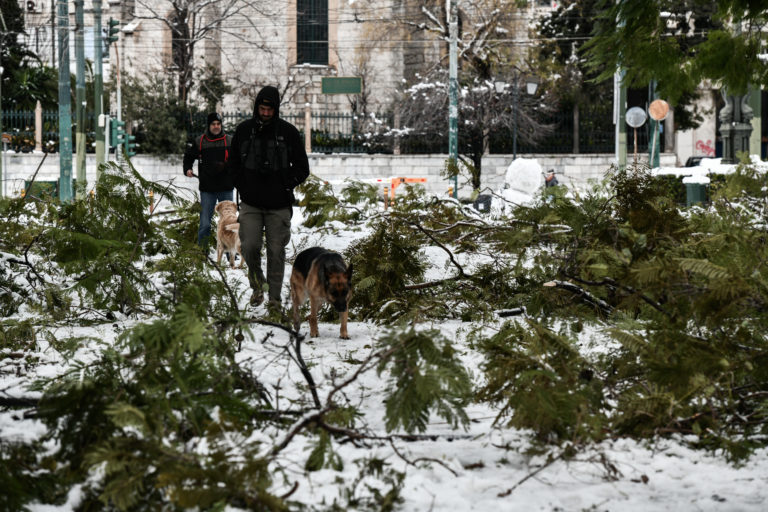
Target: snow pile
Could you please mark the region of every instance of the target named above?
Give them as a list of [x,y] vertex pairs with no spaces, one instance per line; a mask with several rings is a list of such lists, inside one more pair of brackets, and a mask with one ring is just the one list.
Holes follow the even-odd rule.
[[497,214],[501,214],[515,205],[525,205],[532,204],[541,191],[544,184],[543,169],[537,160],[533,159],[517,158],[510,163],[505,174],[504,187],[498,194],[500,198],[494,198],[491,211]]
[[[734,172],[738,166],[737,164],[723,164],[720,158],[702,158],[699,165],[691,167],[664,167],[656,168],[651,171],[654,175],[696,176],[705,176],[709,174],[729,174]],[[762,161],[759,155],[750,155],[751,165],[760,172],[768,172],[768,162]]]

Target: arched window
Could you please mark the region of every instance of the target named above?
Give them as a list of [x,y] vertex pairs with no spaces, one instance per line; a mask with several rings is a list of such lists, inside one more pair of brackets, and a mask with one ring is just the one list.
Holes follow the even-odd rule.
[[328,0],[297,0],[297,64],[305,64],[303,63],[328,65]]

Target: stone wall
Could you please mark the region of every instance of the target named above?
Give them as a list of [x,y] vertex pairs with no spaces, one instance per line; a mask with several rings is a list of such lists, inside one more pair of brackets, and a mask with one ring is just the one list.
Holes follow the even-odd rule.
[[[451,183],[441,176],[447,155],[404,155],[310,154],[310,167],[313,174],[339,188],[348,179],[389,186],[393,177],[426,178],[426,191],[436,194],[447,194]],[[555,169],[560,183],[572,187],[582,189],[588,186],[589,182],[601,180],[614,162],[613,154],[596,154],[592,155],[524,155],[519,158],[536,159],[545,171],[551,168]],[[147,179],[160,182],[172,180],[175,185],[190,190],[190,194],[197,189],[197,180],[182,175],[180,155],[163,159],[148,156],[138,155],[132,159],[133,166]],[[43,158],[43,153],[12,153],[8,152],[3,163],[3,175],[6,194],[19,195],[24,186],[24,182],[30,180]],[[512,160],[512,155],[490,155],[483,158],[482,187],[497,190],[503,186],[505,173]],[[37,176],[36,181],[56,181],[59,176],[59,165],[58,154],[51,154],[46,157]],[[89,153],[86,162],[86,179],[92,183],[95,179],[95,156]],[[466,180],[459,177],[459,197],[469,197],[472,191]],[[676,160],[675,154],[661,154],[661,167],[674,167]]]

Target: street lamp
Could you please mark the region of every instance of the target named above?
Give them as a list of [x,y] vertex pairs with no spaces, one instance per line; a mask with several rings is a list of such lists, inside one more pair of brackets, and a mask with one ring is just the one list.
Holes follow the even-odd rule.
[[[513,95],[512,109],[513,117],[513,160],[516,160],[517,148],[517,105],[519,97],[519,73],[516,72],[514,76],[512,89]],[[529,96],[535,94],[539,83],[532,77],[526,77],[526,92]],[[496,92],[500,94],[504,92],[507,86],[506,82],[500,81],[496,81],[494,85]]]

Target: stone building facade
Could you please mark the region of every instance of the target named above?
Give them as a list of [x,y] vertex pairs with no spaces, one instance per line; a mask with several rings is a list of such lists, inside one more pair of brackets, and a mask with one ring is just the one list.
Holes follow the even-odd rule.
[[[438,63],[447,64],[446,0],[102,0],[102,27],[110,17],[120,21],[120,39],[112,48],[105,48],[104,77],[107,82],[115,79],[119,53],[122,76],[156,76],[162,74],[179,77],[179,54],[192,47],[191,93],[194,97],[205,69],[215,70],[232,88],[232,93],[224,96],[218,106],[221,111],[250,111],[256,92],[265,84],[275,85],[283,94],[285,113],[301,113],[308,104],[313,111],[366,113],[392,111],[402,86]],[[549,12],[558,6],[557,0],[529,0],[524,7],[514,8],[512,0],[460,0],[460,30],[470,32],[488,5],[506,2],[509,15],[493,36],[504,41],[509,50],[523,55],[531,43],[528,32],[532,20]],[[680,165],[691,155],[714,156],[717,138],[716,113],[716,88],[703,83],[702,106],[707,115],[699,128],[687,132],[665,133],[667,148],[676,151]],[[55,20],[58,0],[19,0],[25,9],[26,44],[48,64],[57,64]],[[324,94],[322,88],[323,77],[362,77],[362,94]],[[84,0],[86,58],[93,58],[93,0]],[[69,0],[70,30],[75,30],[75,1]],[[174,19],[186,19],[186,31],[174,32]],[[755,149],[759,152],[760,132],[759,125],[754,138]],[[70,47],[71,70],[75,69],[72,37]]]
[[[141,76],[179,73],[179,55],[191,50],[193,68],[191,92],[195,95],[195,86],[206,69],[215,70],[234,89],[223,98],[219,106],[224,111],[249,110],[256,92],[265,84],[276,85],[282,93],[287,111],[301,112],[307,103],[320,110],[346,112],[375,112],[389,109],[403,84],[438,63],[447,63],[446,22],[445,0],[206,0],[101,0],[102,27],[110,17],[120,21],[120,40],[104,54],[104,81],[115,80],[118,53],[122,75]],[[27,43],[49,64],[56,64],[56,34],[52,23],[58,0],[22,0],[26,7]],[[470,29],[474,8],[487,8],[489,3],[505,5],[513,14],[505,31],[513,34],[509,47],[524,48],[530,19],[558,5],[550,0],[529,0],[527,7],[516,9],[511,0],[473,0],[460,2],[460,24]],[[362,77],[362,95],[324,94],[321,86],[323,77]],[[86,59],[93,57],[93,0],[84,0]],[[70,30],[75,30],[75,1],[69,0]],[[186,29],[174,31],[178,19],[185,21]],[[73,37],[69,55],[74,70]]]

